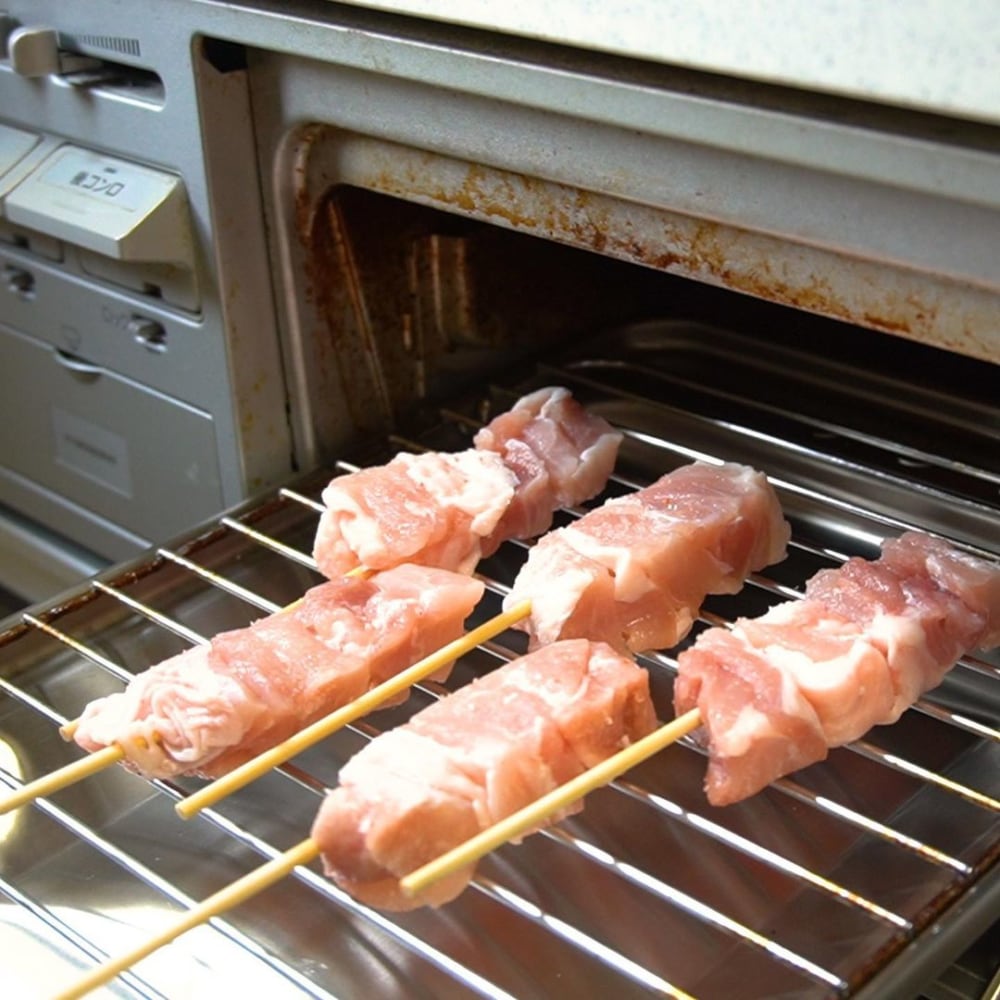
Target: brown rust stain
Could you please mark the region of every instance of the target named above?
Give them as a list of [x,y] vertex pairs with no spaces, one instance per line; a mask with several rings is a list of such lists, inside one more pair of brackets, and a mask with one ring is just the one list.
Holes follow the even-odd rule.
[[[914,293],[877,288],[863,282],[860,269],[847,262],[832,262],[842,273],[854,268],[838,282],[832,272],[812,271],[802,281],[799,274],[788,277],[787,246],[771,257],[758,248],[749,252],[740,245],[746,235],[732,227],[706,222],[698,222],[691,237],[674,231],[670,237],[680,248],[672,268],[752,296],[896,335],[939,342],[942,338],[938,306]],[[948,346],[967,353],[975,347],[971,335],[968,342],[956,341]]]
[[314,190],[309,173],[309,164],[313,157],[311,150],[323,137],[326,131],[322,126],[307,126],[300,130],[296,142],[296,153],[292,165],[293,215],[295,224],[295,231],[304,254],[306,265],[305,282],[307,286],[307,297],[312,298],[320,284],[318,280],[325,273],[329,250],[322,238],[326,232],[322,217],[328,206],[328,192]]
[[[776,237],[741,230],[726,224],[666,212],[657,225],[651,223],[655,209],[637,208],[639,222],[633,223],[632,209],[611,197],[479,165],[449,161],[445,171],[440,156],[414,154],[397,161],[385,161],[363,182],[373,190],[429,205],[661,271],[681,275],[770,301],[885,332],[946,346],[961,353],[982,354],[985,349],[969,318],[964,321],[965,329],[955,330],[953,317],[945,324],[931,292],[925,300],[911,289],[880,288],[866,265],[818,248],[806,249],[816,260],[812,272],[794,263],[795,244]],[[301,231],[308,231],[310,205],[299,205]]]

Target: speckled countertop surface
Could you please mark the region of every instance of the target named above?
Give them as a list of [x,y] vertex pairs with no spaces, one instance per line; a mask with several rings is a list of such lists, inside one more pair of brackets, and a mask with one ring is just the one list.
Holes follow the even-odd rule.
[[360,6],[494,30],[511,34],[758,80],[796,86],[985,121],[1000,122],[1000,6],[993,0],[650,0],[352,0],[346,0]]

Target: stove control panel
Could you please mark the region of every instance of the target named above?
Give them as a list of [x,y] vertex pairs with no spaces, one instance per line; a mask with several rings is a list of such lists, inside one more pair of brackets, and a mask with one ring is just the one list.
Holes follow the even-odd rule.
[[61,141],[56,137],[0,125],[0,243],[9,243],[51,260],[63,260],[64,248],[72,248],[81,269],[91,277],[147,295],[195,315],[201,303],[189,201],[183,179],[176,174]]
[[62,145],[5,197],[5,215],[12,222],[118,260],[170,262],[193,268],[193,251],[187,202],[183,181],[177,176],[70,145]]

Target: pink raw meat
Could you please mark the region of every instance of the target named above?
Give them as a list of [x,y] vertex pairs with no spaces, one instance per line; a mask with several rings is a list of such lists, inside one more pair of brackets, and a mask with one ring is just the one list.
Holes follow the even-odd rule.
[[481,557],[483,542],[494,531],[514,495],[516,479],[497,454],[471,449],[453,454],[430,452],[417,455],[401,454],[384,466],[368,468],[333,480],[323,492],[323,511],[312,551],[321,572],[332,580],[360,566],[373,570],[385,569],[406,561],[470,574]]
[[546,387],[522,398],[508,411],[498,416],[477,434],[474,440],[476,448],[499,453],[518,479],[515,495],[485,550],[487,555],[508,538],[531,538],[543,534],[551,525],[553,512],[560,507],[573,507],[597,495],[605,486],[614,466],[622,438],[604,419],[587,411],[564,387]]
[[936,686],[959,658],[973,648],[995,646],[1000,615],[1000,567],[961,552],[943,541],[914,532],[884,543],[882,556],[876,562],[853,558],[837,569],[820,571],[808,582],[804,600],[779,604],[757,619],[737,619],[732,629],[708,628],[678,659],[679,673],[675,686],[675,709],[679,713],[698,708],[709,753],[706,790],[710,802],[722,806],[755,793],[778,777],[823,759],[830,748],[858,739],[873,726],[892,723],[926,691]]
[[369,468],[334,479],[323,492],[324,507],[312,552],[323,575],[334,578],[359,566],[378,570],[406,561],[468,573],[506,539],[535,537],[548,529],[557,507],[576,505],[600,492],[612,470],[621,438],[603,419],[586,411],[564,388],[545,388],[528,395],[476,434],[475,448],[455,453],[401,454],[383,466]]
[[462,634],[464,622],[483,594],[483,584],[467,576],[433,568],[403,565],[366,579],[349,578],[312,588],[298,604],[244,628],[220,634],[206,647],[195,647],[139,674],[120,692],[88,704],[73,734],[76,742],[90,752],[117,742],[125,750],[127,766],[151,777],[191,774],[213,777],[224,773],[355,698]]
[[826,757],[827,747],[816,712],[793,683],[757,651],[723,629],[711,629],[702,634],[694,646],[680,654],[684,664],[674,685],[675,708],[678,715],[697,707],[709,742],[710,754],[705,786],[709,801],[720,806],[755,793],[764,785],[759,776],[787,773]]
[[339,785],[326,796],[311,833],[320,846],[327,874],[348,892],[367,904],[396,911],[448,902],[463,890],[474,873],[470,868],[441,880],[417,900],[403,895],[398,879],[650,732],[657,725],[644,670],[603,644],[572,640],[551,645],[505,665],[417,714],[405,726],[383,733],[350,760],[341,771]]
[[905,575],[924,576],[940,589],[955,594],[972,612],[984,618],[984,631],[977,641],[982,648],[992,648],[1000,644],[1000,574],[992,563],[956,549],[943,540],[920,532],[909,532],[885,543],[883,559]]
[[789,532],[774,491],[762,474],[744,465],[694,463],[675,470],[643,490],[605,503],[569,526],[549,533],[534,545],[505,602],[505,608],[527,598],[532,601],[532,614],[521,627],[530,634],[533,648],[560,638],[583,637],[602,640],[621,650],[639,651],[674,646],[688,631],[706,594],[737,592],[750,572],[783,558]]
[[868,641],[882,649],[886,656],[896,696],[892,711],[874,722],[892,722],[924,692],[936,686],[958,658],[986,638],[984,615],[970,608],[960,596],[938,586],[928,575],[922,562],[899,565],[884,555],[875,563],[854,557],[837,570],[820,571],[807,585],[806,594],[851,623]]

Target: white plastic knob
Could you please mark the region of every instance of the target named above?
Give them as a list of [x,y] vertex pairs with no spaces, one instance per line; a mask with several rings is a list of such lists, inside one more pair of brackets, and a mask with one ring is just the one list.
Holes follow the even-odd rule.
[[54,29],[41,27],[22,27],[14,30],[8,40],[8,54],[13,69],[20,75],[27,77],[36,77],[60,72],[60,58],[57,33]]

